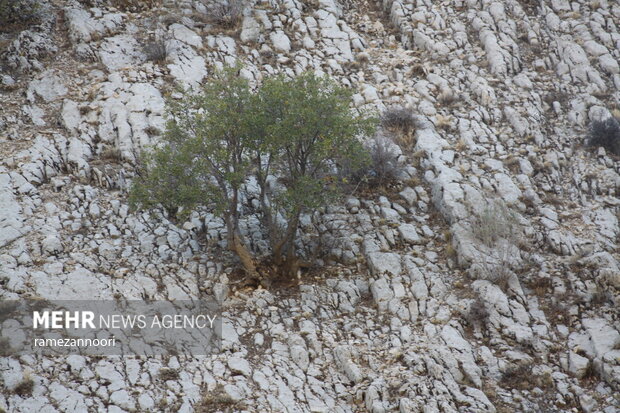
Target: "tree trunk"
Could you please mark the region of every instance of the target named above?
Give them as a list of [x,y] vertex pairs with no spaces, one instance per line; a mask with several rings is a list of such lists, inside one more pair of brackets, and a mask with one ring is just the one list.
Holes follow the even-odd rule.
[[280,240],[273,248],[274,262],[278,267],[290,276],[296,275],[298,267],[294,244],[296,234],[299,223],[299,217],[302,211],[296,211],[290,221],[284,236]]
[[236,254],[239,258],[241,262],[244,269],[249,276],[253,278],[260,279],[260,276],[258,272],[252,255],[246,247],[242,241],[239,235],[235,233],[232,237],[232,249]]
[[233,217],[229,216],[226,220],[228,235],[228,248],[235,253],[240,260],[242,265],[249,277],[260,279],[260,276],[258,272],[252,255],[245,245],[239,232],[235,221]]

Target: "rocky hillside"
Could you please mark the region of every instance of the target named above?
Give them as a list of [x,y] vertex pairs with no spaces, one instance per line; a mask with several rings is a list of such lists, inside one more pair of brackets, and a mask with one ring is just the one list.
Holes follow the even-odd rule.
[[[620,285],[619,218],[620,159],[611,153],[584,145],[589,123],[618,115],[620,95],[620,4],[612,0],[343,0],[251,0],[226,7],[198,1],[48,0],[39,2],[38,20],[0,34],[2,54],[0,132],[0,296],[5,299],[32,297],[48,299],[179,299],[214,294],[224,307],[223,352],[206,357],[71,357],[9,356],[0,359],[0,412],[164,411],[330,412],[620,412]],[[269,288],[235,288],[235,263],[225,252],[224,223],[208,211],[195,211],[186,222],[171,222],[161,213],[132,213],[126,197],[139,151],[157,141],[164,128],[165,97],[175,96],[175,85],[196,86],[218,69],[242,61],[241,75],[257,85],[267,75],[320,71],[357,91],[351,106],[380,113],[399,107],[412,112],[416,129],[406,134],[387,124],[380,132],[398,144],[399,182],[387,188],[363,191],[303,221],[301,247],[321,249],[319,264],[294,282]],[[258,251],[265,242],[255,217],[247,216],[243,230]]]

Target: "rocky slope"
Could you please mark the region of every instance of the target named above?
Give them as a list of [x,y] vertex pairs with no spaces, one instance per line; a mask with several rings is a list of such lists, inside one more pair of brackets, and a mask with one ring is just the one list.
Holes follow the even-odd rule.
[[[0,293],[2,298],[93,299],[133,298],[178,299],[213,294],[224,304],[223,353],[202,357],[1,357],[0,412],[102,411],[471,412],[620,411],[620,266],[618,262],[620,162],[616,156],[583,147],[587,125],[620,109],[620,3],[606,0],[405,1],[321,0],[303,3],[295,0],[247,2],[239,28],[223,28],[209,20],[203,3],[182,0],[150,2],[137,13],[99,1],[53,0],[44,3],[41,23],[3,36],[2,110],[0,116]],[[207,211],[195,211],[187,222],[174,224],[158,213],[131,213],[125,195],[139,150],[156,142],[164,126],[164,97],[174,95],[174,84],[197,85],[217,69],[238,60],[245,64],[241,74],[255,83],[276,72],[294,75],[309,69],[324,72],[357,91],[351,104],[362,110],[382,111],[395,106],[408,107],[416,116],[417,127],[410,139],[392,135],[400,145],[401,183],[384,193],[357,195],[304,221],[302,243],[310,249],[322,233],[323,266],[301,277],[298,285],[234,289],[231,259],[222,253],[224,224]],[[263,237],[254,217],[247,217],[244,229],[258,251]],[[153,48],[164,42],[167,56],[160,63]],[[25,377],[33,378],[32,391],[18,391]]]

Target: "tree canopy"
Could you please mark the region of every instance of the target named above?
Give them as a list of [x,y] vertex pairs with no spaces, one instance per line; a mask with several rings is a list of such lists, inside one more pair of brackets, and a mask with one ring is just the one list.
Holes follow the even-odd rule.
[[359,138],[373,133],[376,123],[374,118],[355,115],[350,108],[351,91],[339,86],[331,79],[308,72],[294,78],[279,76],[267,79],[253,93],[247,80],[238,76],[235,67],[218,73],[197,92],[185,91],[182,98],[169,102],[169,118],[163,140],[159,146],[144,156],[144,163],[133,184],[130,195],[130,203],[136,208],[150,208],[160,205],[173,215],[186,213],[198,206],[210,206],[225,221],[229,248],[237,254],[245,270],[250,276],[260,278],[256,260],[239,228],[242,205],[250,180],[256,181],[259,192],[260,216],[271,250],[273,263],[284,272],[296,274],[299,263],[294,245],[301,215],[335,200],[340,191],[338,173],[343,164],[355,168],[362,167],[370,160]]

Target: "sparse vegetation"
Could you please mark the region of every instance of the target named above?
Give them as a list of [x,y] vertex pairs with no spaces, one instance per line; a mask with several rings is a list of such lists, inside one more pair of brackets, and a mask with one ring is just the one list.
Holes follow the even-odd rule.
[[376,137],[373,141],[370,146],[371,164],[371,168],[366,175],[371,187],[377,186],[384,187],[397,181],[399,171],[398,154],[391,146],[391,142],[386,138],[380,137]]
[[451,89],[447,89],[443,91],[437,96],[437,101],[444,106],[449,107],[453,105],[458,102],[458,98]]
[[158,136],[162,134],[162,131],[156,127],[152,126],[149,126],[144,129],[144,131],[145,133],[150,136]]
[[549,294],[553,286],[552,281],[550,277],[537,277],[529,283],[529,286],[538,297],[543,297]]
[[410,110],[402,107],[395,107],[385,110],[381,116],[381,123],[382,127],[394,135],[394,140],[401,148],[405,153],[409,153],[414,150],[415,142],[415,133],[417,126],[417,121]]
[[202,399],[194,408],[197,413],[208,413],[216,411],[230,412],[237,411],[245,406],[245,404],[235,400],[227,393],[222,385],[217,385],[215,389],[211,391],[205,391]]
[[493,247],[500,238],[506,239],[514,242],[518,236],[518,227],[519,223],[516,214],[508,208],[505,203],[497,201],[489,205],[475,220],[472,226],[472,232],[475,237],[489,247]]
[[481,328],[485,328],[487,324],[489,317],[489,313],[483,300],[477,293],[474,301],[470,305],[469,310],[466,316],[467,321],[472,325],[480,325]]
[[161,37],[152,40],[147,43],[143,46],[143,50],[147,60],[157,64],[161,64],[165,62],[167,58],[168,54],[168,49],[167,44],[165,38]]
[[7,357],[13,354],[13,350],[7,337],[0,337],[0,357]]
[[36,0],[0,0],[0,32],[8,32],[22,28],[27,25],[35,23],[40,19],[40,6]]
[[161,0],[112,0],[111,3],[112,6],[122,11],[131,12],[138,12],[142,11],[149,10],[155,7],[159,4]]
[[102,159],[116,162],[120,162],[122,160],[122,156],[121,152],[118,148],[112,147],[105,147],[101,154]]
[[27,397],[31,396],[34,386],[34,381],[28,373],[26,373],[21,381],[17,385],[13,390],[13,393],[22,397]]
[[416,121],[412,112],[408,109],[401,107],[396,107],[385,110],[381,116],[381,122],[382,126],[390,130],[395,130],[403,134],[407,134],[415,131],[416,125]]
[[478,251],[478,259],[471,264],[470,273],[474,278],[488,280],[499,286],[502,290],[507,291],[510,280],[515,274],[516,268],[522,264],[520,258],[522,252],[520,247],[525,245],[522,236],[522,232],[517,214],[510,209],[506,204],[500,201],[496,201],[492,203],[474,219],[471,228],[471,232],[474,238],[478,239],[483,245]]
[[533,388],[536,385],[532,379],[532,364],[521,364],[507,368],[503,373],[500,382],[503,388],[514,389],[524,390]]
[[161,368],[159,371],[159,378],[164,381],[173,380],[178,380],[179,376],[179,372],[177,370],[170,368]]
[[603,120],[596,120],[591,123],[586,143],[588,146],[595,147],[602,147],[606,149],[606,151],[616,155],[620,155],[620,122],[613,116]]
[[223,1],[203,2],[207,9],[207,19],[210,23],[226,29],[231,29],[237,27],[241,22],[243,18],[243,12],[245,4],[243,0],[221,0]]

